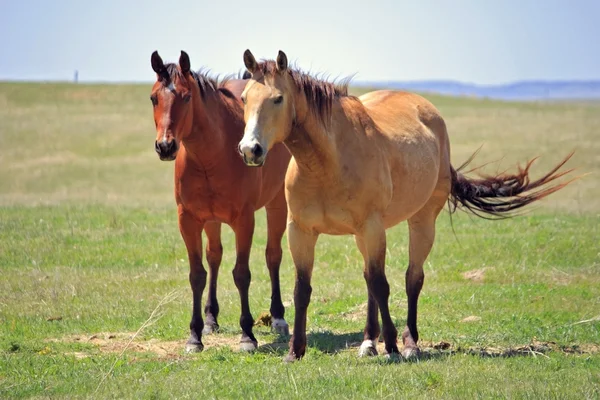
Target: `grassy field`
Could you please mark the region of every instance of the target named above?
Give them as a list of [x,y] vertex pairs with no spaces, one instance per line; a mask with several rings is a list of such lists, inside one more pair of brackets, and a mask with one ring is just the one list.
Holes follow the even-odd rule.
[[[221,332],[205,338],[206,349],[202,354],[184,355],[191,305],[186,254],[177,229],[172,187],[173,164],[160,162],[153,151],[154,136],[148,85],[91,85],[0,83],[0,394],[0,398],[43,397],[120,398],[594,398],[600,397],[600,170],[600,103],[515,103],[428,96],[444,114],[450,131],[454,164],[458,165],[483,144],[475,165],[494,161],[484,171],[501,171],[540,154],[532,173],[537,176],[575,149],[575,156],[567,165],[589,175],[542,202],[525,216],[505,221],[484,221],[458,212],[451,220],[445,211],[438,220],[437,241],[425,268],[426,279],[420,302],[419,326],[425,354],[418,362],[356,357],[366,313],[366,292],[361,259],[351,237],[322,237],[318,245],[309,318],[309,348],[305,360],[290,365],[280,362],[286,351],[286,340],[270,334],[268,327],[256,326],[260,349],[254,354],[237,353],[239,300],[230,272],[234,263],[234,242],[230,229],[224,229],[225,252],[219,286]],[[404,270],[407,263],[407,230],[404,224],[388,231],[388,277],[392,288],[391,313],[399,328],[405,324]],[[264,214],[259,212],[252,259],[251,307],[255,318],[269,307],[269,281],[262,257],[266,240]],[[293,321],[293,265],[286,251],[282,268],[282,288],[288,321]]]

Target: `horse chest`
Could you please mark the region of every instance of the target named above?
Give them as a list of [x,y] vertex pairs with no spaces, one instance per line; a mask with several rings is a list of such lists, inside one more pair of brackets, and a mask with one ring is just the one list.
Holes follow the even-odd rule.
[[225,188],[220,187],[217,183],[210,179],[201,175],[196,175],[193,180],[188,178],[182,177],[179,183],[179,198],[183,207],[194,215],[198,219],[204,221],[218,221],[226,223],[232,222],[239,214],[235,195]]
[[290,197],[289,206],[292,218],[303,226],[322,234],[341,235],[352,234],[356,232],[356,215],[349,206],[352,203],[335,201],[331,197],[314,194],[314,196]]

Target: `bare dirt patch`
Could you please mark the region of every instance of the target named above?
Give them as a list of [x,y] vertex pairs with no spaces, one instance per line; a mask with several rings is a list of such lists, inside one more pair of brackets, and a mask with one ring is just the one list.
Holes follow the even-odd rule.
[[559,352],[567,354],[577,354],[581,355],[586,354],[597,354],[600,350],[600,346],[593,344],[586,344],[567,346],[559,345],[554,342],[542,342],[534,340],[531,344],[520,346],[503,348],[489,347],[472,347],[464,350],[468,354],[478,355],[484,357],[501,357],[524,356],[531,356],[544,355],[550,352]]
[[78,359],[81,359],[86,358],[90,356],[90,354],[82,352],[66,352],[68,353],[63,353],[68,356],[72,356]]
[[[486,357],[543,356],[551,352],[577,355],[596,354],[600,353],[600,345],[589,343],[565,346],[552,342],[543,342],[535,340],[528,344],[509,347],[481,346],[461,347],[445,341],[436,342],[426,341],[419,342],[421,353],[421,358],[425,359],[447,355],[464,354]],[[130,343],[133,332],[104,332],[91,335],[72,335],[57,339],[51,339],[47,342],[80,343],[89,343],[95,345],[101,353],[120,353],[124,351],[134,354],[139,353],[152,355],[160,359],[180,359],[184,354],[185,340],[169,341],[161,341],[157,339],[141,339],[137,338]],[[202,336],[205,349],[214,348],[229,348],[235,351],[239,351],[239,337],[220,334]],[[259,343],[259,352],[271,352],[286,351],[289,343],[285,342]],[[362,342],[346,342],[335,351],[356,350]],[[64,353],[79,359],[89,357],[94,354],[82,351]],[[384,342],[377,343],[377,350],[379,354],[386,354]]]
[[[547,353],[554,352],[577,355],[596,354],[600,353],[600,345],[592,344],[584,344],[568,346],[563,346],[553,342],[543,342],[535,340],[529,344],[511,347],[478,346],[466,347],[457,346],[445,341],[436,342],[424,341],[419,341],[419,346],[421,350],[421,358],[424,359],[446,355],[463,354],[474,355],[482,357],[502,357],[529,356],[535,357],[540,356],[546,356]],[[379,354],[386,354],[384,342],[377,343],[377,350]],[[349,343],[349,347],[354,350],[360,346],[360,342]],[[401,342],[398,347],[401,348]]]
[[480,321],[482,318],[478,316],[470,316],[466,317],[459,321],[465,323],[476,322]]
[[367,313],[367,303],[363,303],[355,307],[350,311],[341,313],[342,316],[347,319],[351,321],[362,321],[366,319]]
[[[77,343],[87,343],[95,345],[100,352],[105,353],[120,353],[124,351],[142,353],[150,353],[162,358],[171,358],[178,357],[184,354],[186,340],[168,341],[163,341],[156,339],[143,339],[137,338],[131,342],[134,332],[104,332],[93,334],[72,335],[57,339],[50,339],[49,342]],[[205,348],[220,348],[227,347],[237,351],[239,347],[239,336],[227,336],[220,334],[214,335],[207,335],[202,338]],[[83,358],[90,354],[79,352],[65,353],[73,355],[77,358]]]

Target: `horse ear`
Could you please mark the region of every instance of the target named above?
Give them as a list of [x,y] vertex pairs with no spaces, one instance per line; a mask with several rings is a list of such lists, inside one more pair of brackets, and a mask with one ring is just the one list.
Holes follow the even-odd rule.
[[181,50],[181,53],[179,61],[179,65],[181,70],[183,74],[186,74],[190,72],[190,60],[188,55],[185,51]]
[[153,69],[158,75],[162,75],[164,73],[165,67],[162,59],[159,55],[157,51],[154,51],[151,56],[151,64]]
[[288,64],[287,56],[284,52],[280,50],[277,57],[276,63],[278,72],[283,72],[287,70]]
[[245,66],[250,73],[253,74],[255,73],[258,67],[258,65],[255,58],[249,49],[247,49],[244,53],[243,57]]

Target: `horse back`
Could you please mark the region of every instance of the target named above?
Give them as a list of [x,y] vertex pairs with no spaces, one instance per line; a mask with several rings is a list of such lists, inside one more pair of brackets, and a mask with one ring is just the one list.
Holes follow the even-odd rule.
[[[376,91],[364,95],[359,98],[379,133],[379,140],[383,143],[382,148],[387,158],[393,184],[393,199],[387,213],[390,226],[416,212],[435,190],[447,191],[446,187],[450,174],[450,157],[449,142],[445,122],[434,105],[421,96],[407,92],[395,91]],[[405,190],[406,186],[414,189],[408,193]]]
[[223,88],[227,89],[230,93],[231,92],[236,99],[240,99],[243,92],[248,81],[247,79],[233,79],[226,81],[223,86]]

